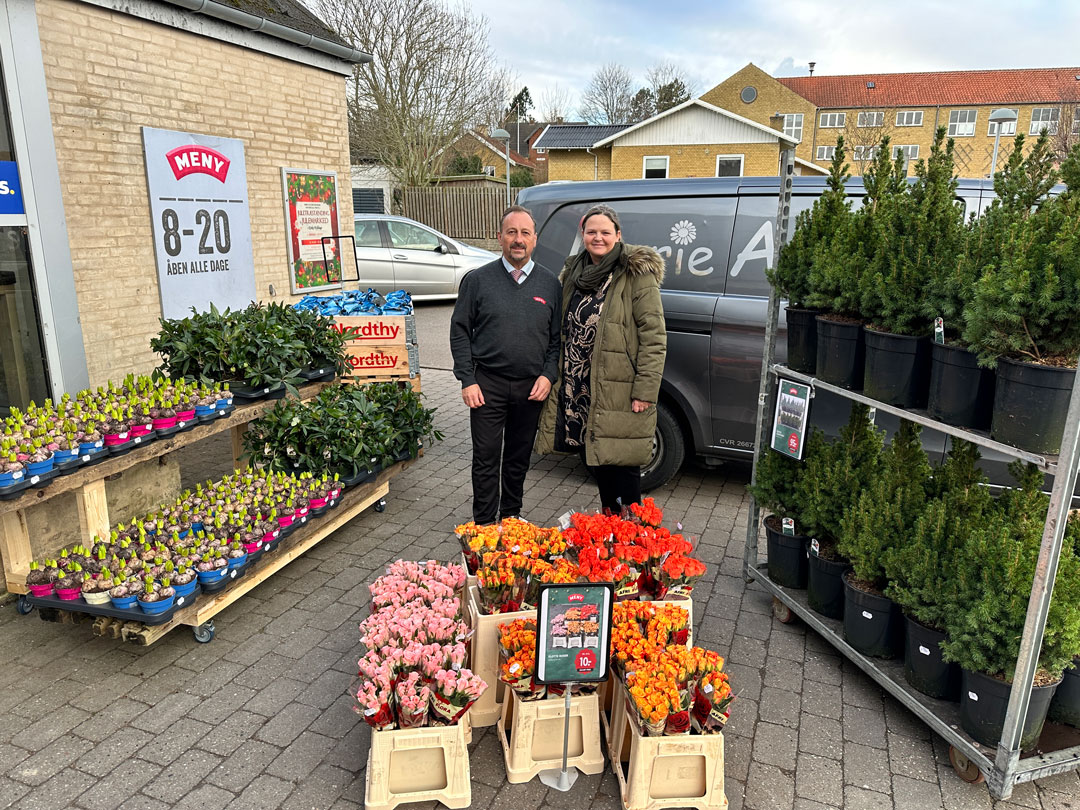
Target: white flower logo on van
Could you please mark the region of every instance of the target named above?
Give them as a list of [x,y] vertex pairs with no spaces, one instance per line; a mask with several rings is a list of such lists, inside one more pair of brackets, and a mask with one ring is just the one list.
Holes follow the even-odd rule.
[[697,234],[695,225],[690,220],[683,220],[678,222],[672,227],[670,235],[671,241],[679,245],[687,245],[695,240]]

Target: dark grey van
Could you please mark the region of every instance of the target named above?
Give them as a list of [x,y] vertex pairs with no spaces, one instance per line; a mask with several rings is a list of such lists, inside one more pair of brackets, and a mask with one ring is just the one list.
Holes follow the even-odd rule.
[[[539,234],[534,260],[557,275],[567,256],[582,249],[578,222],[589,205],[603,202],[618,211],[625,241],[653,246],[667,259],[667,275],[661,292],[668,333],[668,353],[658,409],[658,425],[653,459],[643,470],[643,489],[652,489],[668,481],[691,454],[707,464],[734,458],[749,460],[753,453],[757,401],[769,286],[764,271],[774,252],[773,227],[777,210],[778,178],[751,177],[591,182],[547,184],[522,190],[517,201],[533,211]],[[994,197],[991,181],[961,180],[956,196],[966,215],[981,213]],[[848,402],[827,394],[816,396],[812,422],[833,433],[847,417]],[[824,178],[796,178],[790,227],[800,212],[809,208],[825,188]],[[924,434],[927,450],[935,455],[945,452],[944,436]],[[860,205],[863,191],[860,179],[851,180],[846,188],[854,206]],[[778,360],[786,359],[786,326],[781,313]],[[891,433],[895,428],[895,419],[882,415],[877,423]]]

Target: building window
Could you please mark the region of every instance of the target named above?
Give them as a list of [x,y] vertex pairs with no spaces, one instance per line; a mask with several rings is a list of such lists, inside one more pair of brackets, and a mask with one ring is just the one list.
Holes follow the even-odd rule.
[[835,153],[835,146],[817,146],[815,160],[833,160]]
[[662,179],[668,177],[669,156],[647,156],[643,158],[643,179]]
[[841,112],[839,113],[821,113],[819,125],[822,128],[843,128],[846,123],[846,113]]
[[951,111],[949,116],[948,137],[967,137],[974,136],[977,117],[977,110],[967,109],[969,110],[955,110]]
[[853,147],[852,159],[858,161],[870,161],[875,159],[879,151],[879,146],[874,146],[857,145]]
[[740,93],[740,98],[744,103],[749,104],[755,101],[758,94],[756,89],[752,86],[745,86]]
[[717,155],[716,164],[716,177],[741,177],[743,173],[744,154],[737,155]]
[[1080,106],[1074,110],[1071,128],[1071,136],[1080,136]]
[[803,122],[804,118],[803,114],[784,114],[783,130],[784,134],[798,141],[801,141],[803,132]]
[[896,145],[892,147],[892,157],[894,161],[901,152],[904,154],[907,161],[912,161],[918,159],[919,153],[919,145]]
[[[1016,120],[1004,122],[1001,127],[1000,134],[1006,136],[1016,135]],[[988,128],[988,136],[996,136],[998,133],[998,122],[990,121]],[[1018,114],[1018,109],[1010,109],[1014,116]]]
[[857,127],[882,127],[884,120],[884,112],[880,111],[871,111],[869,112],[859,112],[857,118]]
[[484,166],[484,174],[488,176],[494,177],[496,174],[496,170],[495,166]]
[[1033,108],[1029,134],[1032,135],[1039,135],[1043,129],[1047,130],[1048,134],[1052,135],[1056,135],[1060,118],[1060,108],[1053,107]]
[[546,153],[546,149],[542,148],[537,148],[535,150],[537,154],[544,154]]
[[919,110],[907,110],[905,111],[898,111],[896,115],[896,127],[903,127],[911,126],[916,127],[922,126],[923,122],[923,111]]

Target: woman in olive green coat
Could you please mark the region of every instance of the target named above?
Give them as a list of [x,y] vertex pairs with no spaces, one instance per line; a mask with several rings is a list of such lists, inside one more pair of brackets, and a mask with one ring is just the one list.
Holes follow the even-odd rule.
[[542,410],[536,446],[538,452],[580,452],[599,489],[603,509],[615,512],[641,500],[640,467],[650,459],[656,424],[656,408],[666,355],[666,330],[659,291],[664,275],[664,261],[653,248],[623,244],[616,212],[603,205],[590,208],[581,221],[585,250],[569,258],[559,277],[563,285],[562,346],[558,377]]

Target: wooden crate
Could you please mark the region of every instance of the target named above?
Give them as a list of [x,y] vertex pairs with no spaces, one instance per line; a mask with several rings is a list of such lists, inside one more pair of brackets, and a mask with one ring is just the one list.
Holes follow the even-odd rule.
[[415,320],[414,314],[404,316],[337,316],[334,320],[334,329],[344,334],[349,345],[404,345],[417,343]]
[[372,731],[366,773],[365,809],[370,810],[391,810],[400,804],[418,802],[440,802],[448,808],[465,808],[471,804],[471,776],[464,724],[437,726],[414,729]]
[[389,345],[350,344],[345,347],[345,352],[350,374],[358,376],[393,377],[416,374],[420,369],[417,344]]
[[[561,768],[565,717],[565,698],[561,696],[529,701],[523,701],[512,689],[503,704],[497,727],[504,754],[508,781],[513,784],[528,782],[542,771],[553,768]],[[584,774],[598,774],[604,769],[604,758],[600,738],[598,694],[575,696],[571,698],[567,766],[575,767]]]
[[624,807],[628,810],[665,810],[669,808],[695,808],[699,810],[726,810],[728,804],[724,790],[724,742],[722,733],[702,735],[691,734],[657,737],[643,736],[626,708],[627,690],[615,680],[613,687],[612,731],[609,741],[609,753],[613,771],[619,783]]
[[490,686],[470,710],[472,725],[480,728],[496,725],[502,713],[502,706],[508,690],[505,684],[499,680],[500,661],[498,625],[520,618],[535,618],[536,611],[521,611],[488,615],[481,612],[477,587],[473,584],[468,590],[469,600],[468,608],[470,615],[469,622],[474,631],[471,646],[470,668]]
[[364,385],[373,383],[396,382],[402,386],[410,387],[417,393],[421,393],[421,374],[417,373],[413,375],[383,376],[347,376],[340,378],[340,382],[345,383],[359,385]]

